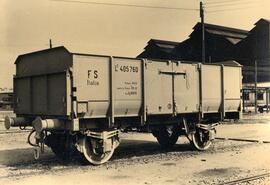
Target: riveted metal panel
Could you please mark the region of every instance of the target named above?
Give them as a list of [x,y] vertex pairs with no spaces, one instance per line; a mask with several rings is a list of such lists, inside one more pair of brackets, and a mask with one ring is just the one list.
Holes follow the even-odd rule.
[[21,78],[23,79],[14,78],[14,102],[15,100],[14,112],[18,114],[22,114],[26,113],[26,114],[31,112],[31,78]]
[[141,65],[142,61],[138,59],[118,58],[114,58],[113,60],[114,72],[114,99],[115,103],[114,108],[115,113],[114,111],[115,116],[138,116],[142,105],[142,74]]
[[221,66],[217,65],[202,65],[201,69],[202,77],[201,88],[202,86],[202,111],[205,112],[219,112],[222,100],[221,87]]
[[41,75],[28,77],[15,78],[14,83],[15,89],[16,105],[15,114],[21,114],[49,116],[51,115],[60,116],[64,116],[68,115],[67,110],[67,104],[66,99],[67,95],[66,80],[66,72],[61,72],[63,73],[58,73],[45,75]]
[[172,72],[172,63],[170,62],[157,62],[149,60],[146,62],[145,73],[145,78],[146,98],[147,100],[146,105],[147,113],[148,115],[155,114],[172,114],[173,112],[172,88],[172,75],[167,75],[161,72]]
[[[47,76],[45,75],[46,76],[41,76],[33,77],[32,80],[32,97],[31,95],[32,103],[32,114],[43,114],[47,112],[47,91],[48,86],[47,85]],[[62,105],[61,107],[57,107],[62,109]],[[51,96],[50,98],[52,98]],[[48,100],[50,100],[49,98]]]
[[224,103],[224,107],[225,111],[229,112],[233,111],[237,111],[241,102],[241,94],[240,90],[242,86],[241,79],[241,68],[239,67],[233,67],[225,66],[224,69],[224,98],[225,102]]
[[78,104],[86,102],[88,103],[87,112],[83,112],[81,108],[77,113],[87,117],[106,117],[109,107],[110,93],[110,71],[109,73],[110,64],[109,66],[110,57],[95,56],[87,55],[73,55],[73,75],[74,83],[73,85],[76,89],[75,97]]
[[[173,70],[176,74],[174,79],[174,83],[176,108],[177,113],[185,113],[198,112],[199,110],[199,78],[198,65],[196,64],[175,63],[174,63]],[[181,75],[177,75],[177,73],[184,73]]]
[[47,93],[48,91],[47,98],[47,111],[48,115],[70,115],[70,105],[68,100],[70,94],[69,90],[70,90],[67,86],[67,81],[70,81],[69,76],[67,76],[66,71],[62,73],[52,74],[47,76]]

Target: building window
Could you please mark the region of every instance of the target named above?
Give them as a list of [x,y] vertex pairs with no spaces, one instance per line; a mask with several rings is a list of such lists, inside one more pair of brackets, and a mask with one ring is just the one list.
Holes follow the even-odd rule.
[[246,100],[250,100],[249,93],[250,92],[244,92],[243,95],[243,99]]
[[261,92],[258,92],[257,95],[257,100],[264,100],[263,95],[265,93]]

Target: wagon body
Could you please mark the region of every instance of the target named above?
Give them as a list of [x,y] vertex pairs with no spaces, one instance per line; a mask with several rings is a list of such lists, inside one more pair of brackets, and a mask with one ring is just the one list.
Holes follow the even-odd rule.
[[[6,129],[12,126],[26,127],[24,126],[32,126],[33,130],[28,137],[28,141],[31,145],[36,146],[42,150],[44,144],[48,145],[56,155],[64,158],[71,153],[81,153],[91,164],[101,164],[110,159],[114,150],[119,144],[119,132],[125,130],[150,132],[155,136],[162,147],[169,147],[175,144],[179,136],[186,135],[197,150],[205,150],[209,148],[214,138],[216,123],[225,119],[240,119],[241,104],[240,92],[241,86],[241,67],[238,63],[231,61],[218,64],[212,64],[190,63],[182,61],[164,61],[144,59],[72,53],[63,47],[59,47],[18,56],[16,63],[16,74],[14,78],[14,108],[17,118],[6,117],[5,122]],[[36,144],[31,143],[30,137],[35,132]]]
[[94,119],[103,118],[109,120],[112,125],[115,119],[133,117],[140,117],[142,124],[147,124],[147,116],[170,115],[200,113],[204,114],[219,113],[224,117],[231,112],[239,112],[240,103],[241,75],[241,66],[235,65],[188,63],[176,61],[160,61],[119,57],[102,56],[70,53],[64,47],[24,55],[19,57],[16,62],[17,68],[17,72],[14,79],[15,107],[15,113],[20,116],[60,117],[68,119],[75,116],[80,119]]

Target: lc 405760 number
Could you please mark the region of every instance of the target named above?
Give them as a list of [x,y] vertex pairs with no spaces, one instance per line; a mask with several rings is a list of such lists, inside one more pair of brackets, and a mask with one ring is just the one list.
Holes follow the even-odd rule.
[[115,67],[115,71],[128,72],[132,72],[137,73],[139,69],[138,68],[137,66],[120,66],[116,65]]

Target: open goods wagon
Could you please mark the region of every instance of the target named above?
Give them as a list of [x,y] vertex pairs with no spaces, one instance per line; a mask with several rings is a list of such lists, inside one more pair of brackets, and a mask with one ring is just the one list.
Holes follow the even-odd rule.
[[[23,127],[32,126],[33,130],[28,137],[28,141],[31,145],[36,146],[36,154],[43,150],[44,144],[48,145],[57,156],[64,158],[74,153],[80,154],[92,164],[101,164],[110,159],[115,149],[119,144],[119,134],[121,130],[135,130],[152,132],[162,147],[170,147],[174,145],[180,135],[186,135],[196,149],[205,150],[210,146],[214,138],[216,123],[224,119],[239,119],[241,103],[240,93],[241,85],[241,66],[234,62],[227,62],[223,64],[212,64],[188,63],[177,61],[157,61],[153,60],[106,56],[71,53],[64,46],[51,49],[40,51],[19,56],[16,61],[16,74],[14,78],[14,94],[16,118],[6,117],[5,122],[6,128],[13,126]],[[31,142],[30,135],[35,133],[36,143]]]

